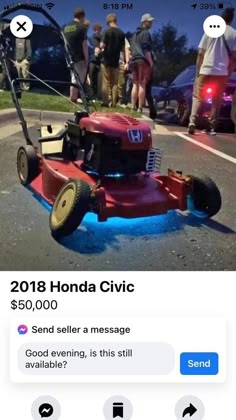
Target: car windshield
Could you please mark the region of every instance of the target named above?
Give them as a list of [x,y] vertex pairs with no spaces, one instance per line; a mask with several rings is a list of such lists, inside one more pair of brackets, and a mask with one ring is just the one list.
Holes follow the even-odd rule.
[[172,85],[180,85],[188,83],[193,83],[195,78],[196,66],[191,66],[187,68],[177,76],[171,84]]

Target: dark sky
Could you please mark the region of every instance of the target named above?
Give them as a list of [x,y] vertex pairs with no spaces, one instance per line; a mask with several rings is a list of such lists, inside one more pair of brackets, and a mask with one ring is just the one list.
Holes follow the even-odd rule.
[[[119,20],[119,26],[125,31],[133,31],[139,23],[141,15],[145,13],[151,13],[156,18],[152,30],[158,30],[164,24],[170,22],[178,28],[179,34],[187,33],[189,41],[189,46],[197,46],[203,31],[202,26],[206,17],[213,14],[221,14],[222,10],[216,9],[200,10],[200,6],[201,2],[197,3],[196,11],[190,6],[196,2],[193,0],[111,0],[106,2],[110,4],[118,3],[121,9],[121,3],[133,4],[133,11],[123,10],[115,11]],[[51,0],[55,5],[50,13],[62,24],[68,22],[73,17],[73,10],[77,7],[83,7],[86,12],[87,17],[91,23],[100,22],[105,26],[105,18],[107,14],[112,12],[112,10],[104,10],[103,7],[105,0]],[[12,4],[15,0],[0,0],[1,9],[8,4]],[[208,4],[215,4],[217,7],[221,0],[208,0]],[[225,7],[232,6],[235,0],[231,2],[224,2]],[[33,15],[29,15],[35,22],[39,22],[38,18],[34,19]],[[43,0],[42,4],[47,3],[47,0]],[[233,26],[236,27],[236,19]],[[37,1],[41,4],[41,0]],[[27,14],[26,12],[21,14]]]

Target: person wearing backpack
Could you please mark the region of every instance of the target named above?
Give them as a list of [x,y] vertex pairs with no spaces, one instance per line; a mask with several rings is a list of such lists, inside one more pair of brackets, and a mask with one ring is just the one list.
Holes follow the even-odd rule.
[[130,66],[132,72],[133,80],[133,86],[131,96],[132,107],[135,111],[137,109],[136,105],[138,100],[138,112],[142,113],[141,112],[145,102],[146,92],[146,87],[151,78],[153,66],[152,47],[152,39],[151,35],[149,31],[151,29],[154,19],[148,12],[142,16],[141,21],[141,26],[138,27],[132,38],[131,45],[131,53],[132,57],[131,61]]
[[234,17],[234,8],[226,8],[223,13],[222,16],[226,23],[226,29],[223,36],[216,38],[212,38],[205,34],[203,36],[200,42],[196,66],[196,77],[194,86],[192,107],[188,129],[188,133],[192,135],[195,133],[196,121],[201,105],[204,100],[204,92],[209,85],[212,89],[212,98],[211,113],[206,131],[209,135],[216,135],[216,126],[220,111],[225,86],[232,72],[236,66],[236,30],[231,27]]

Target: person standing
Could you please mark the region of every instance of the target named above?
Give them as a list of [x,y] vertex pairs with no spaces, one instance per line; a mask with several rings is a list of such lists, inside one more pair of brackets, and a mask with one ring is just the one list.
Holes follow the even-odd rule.
[[152,94],[153,76],[153,71],[152,71],[150,80],[149,81],[146,86],[146,100],[148,105],[149,111],[149,118],[155,120],[157,117],[157,113]]
[[0,60],[0,92],[4,92],[2,91],[6,90],[6,81],[5,83],[6,78],[2,63],[1,62]]
[[[19,78],[25,79],[29,78],[29,73],[30,63],[32,55],[31,40],[28,38],[16,38],[15,43],[15,65],[18,75]],[[20,86],[22,90],[27,91],[31,88],[29,82],[21,82]]]
[[125,64],[127,59],[125,49],[125,35],[123,31],[117,27],[117,18],[115,14],[109,14],[106,19],[107,25],[110,27],[105,31],[103,32],[100,47],[103,54],[103,61],[101,65],[102,91],[101,93],[102,97],[102,104],[105,106],[111,106],[115,107],[117,103],[118,97],[118,89],[119,67],[120,53],[123,52],[125,56]]
[[[87,78],[89,57],[88,48],[87,38],[88,22],[85,17],[85,13],[83,9],[77,8],[74,13],[74,17],[73,21],[68,24],[64,27],[64,33],[70,49],[74,63],[74,67],[78,74],[82,85],[84,85]],[[76,102],[80,93],[76,87],[71,87],[70,92],[70,97],[71,101]],[[76,84],[76,79],[72,71],[71,78],[71,82]]]
[[188,133],[192,135],[195,133],[196,121],[202,103],[204,99],[204,93],[206,86],[213,86],[212,93],[211,115],[208,121],[208,126],[206,132],[212,135],[216,135],[216,127],[222,101],[222,98],[226,83],[236,64],[236,31],[230,26],[234,18],[234,8],[226,8],[223,13],[222,16],[226,23],[226,29],[223,36],[216,38],[212,38],[205,34],[203,36],[200,42],[196,65],[196,75],[194,87],[191,114],[188,129]]
[[127,74],[129,67],[129,63],[131,54],[130,45],[126,37],[125,40],[125,55],[123,51],[120,54],[119,66],[118,85],[118,105],[122,106],[127,104],[126,97],[126,93],[125,93],[127,78]]
[[99,78],[101,62],[101,52],[100,48],[102,29],[102,25],[99,23],[95,23],[93,26],[93,30],[94,32],[92,36],[92,41],[93,53],[90,61],[89,70],[90,81],[91,85],[92,95],[94,99],[99,99]]
[[152,71],[153,67],[152,46],[152,39],[151,35],[149,31],[151,29],[154,19],[148,12],[142,16],[141,21],[141,26],[139,26],[133,36],[131,44],[131,53],[132,57],[131,64],[131,68],[133,76],[133,86],[131,94],[131,100],[133,109],[136,110],[137,109],[136,105],[138,100],[138,112],[141,112],[145,102],[146,92],[146,87],[151,78]]

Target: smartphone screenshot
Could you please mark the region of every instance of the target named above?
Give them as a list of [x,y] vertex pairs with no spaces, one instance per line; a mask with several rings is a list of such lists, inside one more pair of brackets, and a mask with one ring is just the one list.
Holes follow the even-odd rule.
[[0,346],[0,385],[3,418],[7,420],[43,420],[101,419],[221,420],[232,417],[234,411],[236,334],[235,330],[234,275],[236,266],[235,237],[236,90],[236,17],[233,2],[193,2],[189,0],[168,0],[157,4],[152,1],[58,0],[54,2],[11,2],[0,0],[0,294],[0,320],[2,335]]

